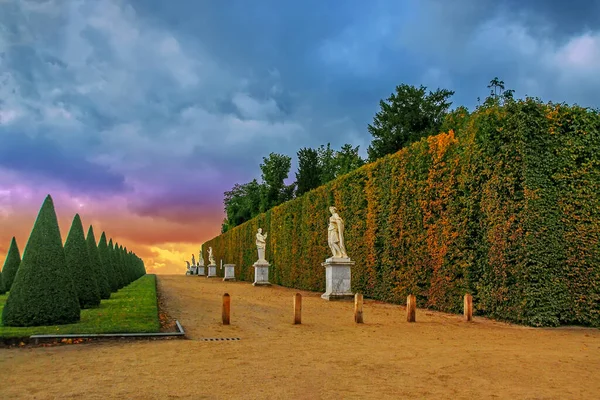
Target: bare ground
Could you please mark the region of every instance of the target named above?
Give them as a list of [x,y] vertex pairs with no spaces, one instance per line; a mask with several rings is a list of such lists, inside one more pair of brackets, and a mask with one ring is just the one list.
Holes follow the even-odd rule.
[[[510,325],[476,317],[473,323],[462,322],[461,316],[418,310],[416,324],[405,323],[405,307],[366,300],[364,308],[365,325],[354,324],[352,302],[326,302],[317,293],[303,292],[303,325],[293,325],[292,297],[296,290],[279,287],[254,287],[247,283],[183,276],[159,276],[159,287],[167,312],[182,323],[189,339],[183,340],[85,343],[67,346],[0,349],[0,399],[161,399],[178,398],[201,399],[396,399],[400,398],[471,399],[600,399],[600,330],[579,328],[536,329]],[[221,326],[221,296],[225,291],[231,295],[231,326]],[[240,337],[240,341],[204,341],[200,338]]]

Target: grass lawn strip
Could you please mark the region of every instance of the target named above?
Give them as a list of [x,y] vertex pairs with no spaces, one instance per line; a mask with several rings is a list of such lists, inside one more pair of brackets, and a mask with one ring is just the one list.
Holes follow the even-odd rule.
[[[99,308],[81,310],[81,319],[78,323],[52,326],[24,327],[5,327],[0,323],[0,338],[26,337],[38,334],[70,334],[93,333],[151,333],[160,331],[160,325],[158,317],[158,312],[156,288],[156,276],[152,274],[143,276],[117,292],[112,294],[111,298],[107,300],[102,300]],[[0,296],[0,313],[1,313],[9,293]]]

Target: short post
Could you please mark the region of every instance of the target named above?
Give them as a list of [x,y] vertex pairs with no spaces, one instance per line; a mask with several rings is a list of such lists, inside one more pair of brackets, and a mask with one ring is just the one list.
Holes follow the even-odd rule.
[[470,322],[472,321],[473,314],[472,301],[472,295],[467,293],[464,297],[464,313],[465,321]]
[[358,293],[355,294],[354,305],[354,319],[356,323],[363,323],[363,295]]
[[301,324],[301,317],[302,301],[302,297],[300,293],[296,293],[294,296],[294,324]]
[[222,317],[222,319],[223,325],[229,325],[230,323],[230,295],[226,292],[223,296]]
[[412,295],[408,295],[407,300],[407,322],[415,322],[416,320],[416,299],[415,295],[410,294]]

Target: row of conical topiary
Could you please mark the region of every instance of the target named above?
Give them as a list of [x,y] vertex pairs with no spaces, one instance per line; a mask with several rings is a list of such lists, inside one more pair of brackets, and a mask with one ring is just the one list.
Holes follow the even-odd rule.
[[41,208],[32,230],[21,260],[15,238],[13,238],[0,278],[0,293],[9,292],[2,314],[2,322],[4,326],[37,326],[73,323],[80,319],[80,309],[98,307],[102,299],[109,299],[112,293],[134,281],[146,273],[143,261],[133,253],[111,240],[107,242],[106,236],[103,232],[97,245],[91,225],[85,238],[82,222],[78,214],[74,217],[64,248],[52,199],[48,194]]

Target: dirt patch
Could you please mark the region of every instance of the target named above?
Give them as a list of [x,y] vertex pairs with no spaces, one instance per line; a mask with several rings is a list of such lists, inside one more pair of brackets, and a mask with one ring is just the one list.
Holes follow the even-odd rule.
[[[417,309],[417,323],[406,323],[404,307],[365,300],[363,325],[354,324],[352,302],[328,302],[321,299],[319,293],[303,292],[302,325],[293,325],[293,290],[280,287],[254,287],[247,283],[191,276],[159,276],[162,306],[172,318],[181,321],[189,340],[92,343],[44,348],[0,349],[0,398],[33,398],[40,399],[67,398],[106,399],[113,398],[146,399],[184,398],[195,399],[325,399],[406,398],[593,399],[600,398],[600,380],[596,378],[600,365],[600,330],[582,328],[536,329],[496,322],[476,317],[473,323],[466,323],[458,316]],[[231,326],[221,325],[221,299],[224,292],[231,294]],[[235,341],[205,341],[201,339],[240,337]]]

